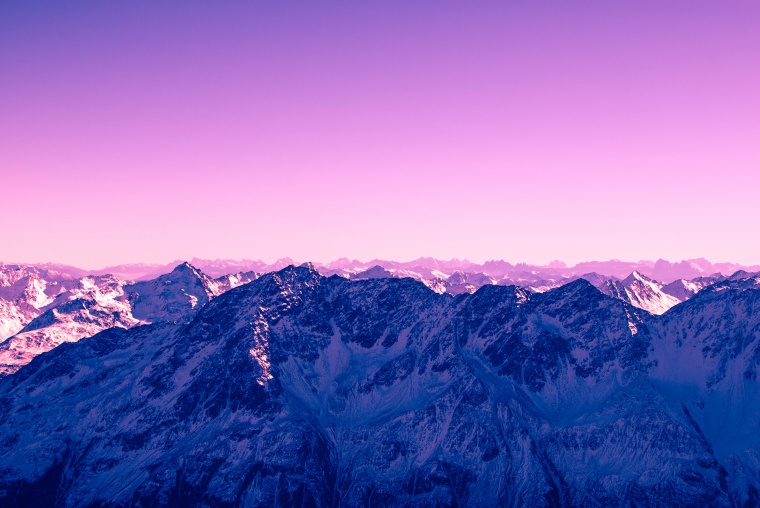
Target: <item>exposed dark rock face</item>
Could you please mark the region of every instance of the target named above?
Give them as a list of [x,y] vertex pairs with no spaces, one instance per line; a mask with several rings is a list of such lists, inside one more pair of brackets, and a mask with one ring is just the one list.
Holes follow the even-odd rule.
[[604,294],[582,279],[538,295],[514,286],[486,285],[473,294],[441,295],[410,279],[349,279],[322,276],[306,265],[268,274],[204,302],[191,321],[110,329],[78,342],[63,344],[0,381],[0,506],[388,506],[728,506],[757,504],[760,473],[756,458],[760,445],[760,392],[757,381],[760,294],[756,279],[726,280],[658,317]]

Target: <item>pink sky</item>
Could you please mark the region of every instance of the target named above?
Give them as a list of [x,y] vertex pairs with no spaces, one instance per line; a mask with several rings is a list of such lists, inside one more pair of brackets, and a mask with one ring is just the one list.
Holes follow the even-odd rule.
[[410,259],[425,256],[536,262],[605,259],[680,259],[696,257],[749,264],[760,263],[760,189],[760,3],[683,1],[525,2],[397,2],[226,2],[222,8],[211,2],[3,2],[0,11],[0,261],[58,261],[90,268],[125,262],[161,262],[190,257],[330,260],[338,257]]

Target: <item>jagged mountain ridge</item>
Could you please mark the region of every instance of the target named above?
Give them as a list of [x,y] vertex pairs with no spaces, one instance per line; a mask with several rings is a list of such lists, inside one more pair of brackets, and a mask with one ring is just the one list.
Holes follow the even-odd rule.
[[[673,262],[664,260],[631,262],[617,260],[582,262],[573,266],[557,261],[544,265],[521,263],[514,264],[501,260],[487,261],[481,264],[455,259],[444,261],[428,257],[405,262],[392,261],[376,259],[366,262],[344,258],[328,263],[313,263],[323,275],[338,275],[349,277],[377,266],[394,273],[398,272],[414,278],[429,280],[439,278],[446,279],[456,272],[467,274],[481,273],[507,285],[513,284],[527,286],[533,281],[550,280],[555,281],[553,287],[588,273],[594,272],[609,278],[623,279],[635,271],[649,278],[668,284],[679,279],[690,280],[700,277],[709,277],[717,274],[727,276],[741,270],[752,272],[760,271],[760,265],[746,266],[735,263],[712,263],[702,258]],[[165,265],[140,263],[117,265],[97,270],[86,270],[52,263],[33,265],[37,268],[65,273],[74,278],[90,275],[113,275],[127,281],[150,280],[169,272],[184,261],[178,260]],[[258,260],[207,259],[193,258],[188,262],[212,278],[218,278],[231,273],[249,272],[264,273],[279,270],[289,265],[298,264],[288,257],[270,263]],[[0,271],[6,265],[0,262]]]
[[[182,262],[172,272],[147,281],[129,282],[110,275],[88,275],[80,278],[46,267],[15,265],[3,265],[0,294],[0,329],[5,330],[5,337],[16,335],[0,345],[0,376],[12,372],[35,356],[65,342],[75,341],[113,326],[128,327],[155,321],[183,319],[210,299],[235,286],[254,280],[259,275],[253,271],[224,275],[213,280],[190,263]],[[398,268],[385,269],[378,265],[362,272],[341,275],[353,279],[409,277],[418,280],[436,292],[453,294],[472,293],[485,284],[519,285],[533,292],[543,292],[570,282],[579,277],[542,278],[546,274],[522,272],[498,279],[481,272],[474,273],[455,271],[448,275],[437,269],[448,269],[463,263],[455,260],[445,263],[423,258],[420,262],[432,263],[437,270],[415,271]],[[605,293],[653,313],[661,314],[674,305],[691,297],[703,288],[725,277],[700,277],[691,281],[679,280],[665,285],[634,272],[623,281],[591,272],[581,276]],[[38,318],[47,324],[43,327],[36,324],[27,329],[31,321]],[[233,266],[225,262],[216,262],[216,266]],[[347,266],[352,262],[344,261],[339,266]]]
[[[370,504],[569,505],[628,505],[728,506],[757,503],[756,439],[736,440],[731,447],[721,444],[710,421],[713,400],[723,400],[729,373],[740,372],[746,408],[758,407],[756,380],[745,363],[756,356],[757,283],[751,276],[724,281],[658,317],[600,292],[583,279],[540,294],[517,287],[486,285],[473,294],[441,295],[410,279],[349,280],[322,276],[309,267],[290,267],[224,293],[204,305],[189,324],[157,324],[125,330],[112,329],[74,344],[61,345],[0,382],[0,438],[6,452],[0,455],[0,492],[13,492],[19,506],[33,493],[71,505],[101,504],[291,505],[310,502],[318,506]],[[705,360],[700,376],[690,377],[668,367],[695,354]],[[709,316],[707,329],[695,316]],[[690,343],[710,345],[704,353]]]

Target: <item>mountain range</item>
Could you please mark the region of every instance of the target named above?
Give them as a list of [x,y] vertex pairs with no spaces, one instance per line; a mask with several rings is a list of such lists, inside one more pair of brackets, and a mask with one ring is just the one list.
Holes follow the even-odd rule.
[[593,264],[530,268],[498,261],[477,265],[460,262],[367,263],[343,261],[326,266],[305,265],[243,271],[253,265],[227,265],[230,273],[208,275],[191,261],[146,280],[76,272],[53,266],[0,265],[0,365],[0,506],[389,506],[756,506],[760,501],[760,395],[757,378],[760,360],[760,275],[740,270],[730,274],[696,263],[636,265],[625,274],[615,261],[601,274]]
[[[739,270],[750,272],[760,271],[760,265],[747,266],[734,263],[712,263],[702,258],[672,262],[666,260],[629,262],[617,260],[584,262],[571,266],[557,260],[547,265],[538,265],[523,263],[514,264],[501,260],[487,261],[481,264],[455,259],[446,261],[428,257],[424,257],[412,261],[402,262],[375,259],[367,262],[343,258],[327,263],[311,263],[324,275],[341,275],[348,276],[379,266],[391,272],[432,279],[442,275],[446,278],[455,272],[470,273],[482,273],[499,280],[508,280],[514,283],[529,280],[540,280],[535,277],[539,275],[546,279],[561,280],[593,273],[621,279],[636,271],[648,277],[667,284],[679,279],[691,280],[698,277],[718,274],[729,275]],[[76,278],[88,275],[112,275],[127,281],[148,280],[169,272],[183,261],[178,260],[164,265],[140,263],[116,265],[96,270],[88,270],[66,265],[51,263],[28,265],[40,270],[58,272]],[[287,266],[300,264],[289,258],[284,258],[271,263],[258,260],[206,259],[192,258],[189,263],[209,276],[214,278],[233,273],[248,272],[265,273],[279,270]],[[0,262],[0,268],[13,265]]]

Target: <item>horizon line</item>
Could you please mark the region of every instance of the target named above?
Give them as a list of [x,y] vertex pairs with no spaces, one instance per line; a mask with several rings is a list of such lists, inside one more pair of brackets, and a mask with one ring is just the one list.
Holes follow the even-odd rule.
[[663,258],[653,259],[626,260],[618,258],[602,259],[592,259],[570,263],[557,259],[551,261],[547,263],[535,263],[523,261],[517,262],[508,261],[503,258],[488,259],[482,262],[472,261],[466,258],[459,258],[455,257],[447,259],[430,256],[422,256],[405,261],[393,259],[374,258],[366,261],[344,256],[326,262],[310,260],[302,261],[286,256],[270,262],[262,259],[244,258],[203,258],[195,256],[191,258],[177,258],[165,263],[139,261],[113,264],[109,264],[100,268],[87,268],[73,264],[53,261],[34,262],[16,261],[4,261],[0,259],[0,265],[51,266],[65,267],[94,272],[114,268],[144,265],[155,267],[173,267],[186,262],[192,265],[194,261],[243,263],[247,262],[274,265],[287,260],[288,265],[300,266],[307,263],[311,263],[317,266],[326,266],[343,260],[364,265],[369,265],[376,262],[384,262],[406,264],[424,260],[434,261],[444,263],[458,263],[476,265],[501,262],[516,266],[520,265],[547,268],[565,268],[570,269],[586,263],[609,263],[614,262],[634,264],[650,263],[654,265],[661,261],[672,264],[677,264],[686,262],[703,261],[713,265],[734,265],[742,267],[760,267],[760,262],[756,264],[748,264],[731,261],[721,261],[715,262],[703,257],[691,258],[674,261]]

